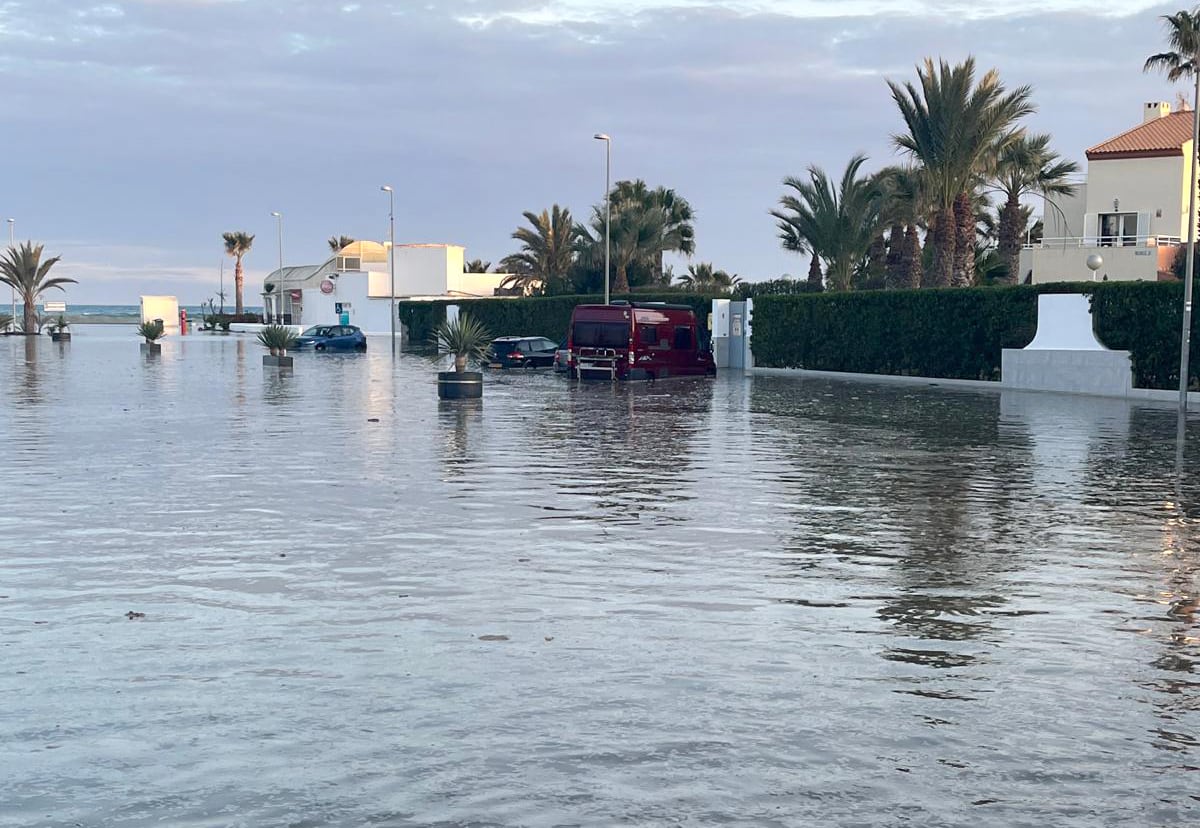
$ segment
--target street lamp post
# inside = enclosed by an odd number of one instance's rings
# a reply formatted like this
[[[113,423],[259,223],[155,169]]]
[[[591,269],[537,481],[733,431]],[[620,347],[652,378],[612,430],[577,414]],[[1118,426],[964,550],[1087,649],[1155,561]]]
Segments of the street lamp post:
[[[610,182],[611,174],[611,146],[612,140],[610,136],[604,133],[596,133],[593,138],[604,142],[606,147],[606,172],[605,195],[605,267],[604,304],[609,304],[610,300],[610,237],[611,215],[611,186]]]
[[[394,192],[391,185],[383,185],[380,189],[389,195],[389,246],[390,298],[390,324],[391,346],[393,358],[397,355],[396,336],[396,327],[397,315],[395,293],[395,252],[394,229]]]
[[[279,277],[277,288],[278,317],[277,324],[283,324],[283,301],[284,295],[283,282],[284,278],[283,269],[283,246],[282,223],[282,212],[274,211],[270,214],[277,219],[278,237]]]
[[[9,217],[7,221],[9,229],[9,247],[11,251],[15,247],[14,234],[15,218]],[[12,287],[12,330],[15,330],[16,320],[16,288]]]
[[[1197,198],[1197,154],[1200,149],[1200,111],[1195,110],[1200,104],[1200,70],[1193,65],[1193,73],[1195,80],[1190,168],[1190,186],[1188,222],[1189,227],[1185,271],[1179,389],[1179,406],[1181,413],[1186,413],[1193,296],[1195,245],[1197,226],[1196,202]]]

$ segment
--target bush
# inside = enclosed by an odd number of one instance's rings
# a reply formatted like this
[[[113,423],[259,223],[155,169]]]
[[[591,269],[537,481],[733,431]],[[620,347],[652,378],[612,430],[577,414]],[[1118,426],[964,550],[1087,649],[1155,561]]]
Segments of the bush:
[[[733,298],[739,300],[770,295],[790,295],[818,293],[823,291],[822,285],[807,281],[788,278],[780,278],[759,282],[741,282],[735,288]]]
[[[407,329],[410,343],[427,343],[434,331],[446,318],[445,307],[454,304],[497,336],[516,335],[530,335],[543,336],[558,341],[565,338],[574,306],[581,304],[599,304],[603,302],[603,295],[569,295],[505,299],[440,300],[435,302],[398,302],[400,319]],[[695,310],[700,330],[706,332],[712,299],[717,297],[679,293],[639,294],[612,298],[640,302],[664,302],[689,305]]]
[[[1041,293],[1084,293],[1092,296],[1094,326],[1098,339],[1109,348],[1131,351],[1135,387],[1170,389],[1178,386],[1179,334],[1182,318],[1182,286],[1178,283],[1137,282],[1079,282],[1030,286],[828,293],[804,295],[769,295],[756,298],[753,319],[753,346],[756,364],[765,367],[791,367],[818,370],[989,380],[999,380],[1002,348],[1024,348],[1036,333],[1036,297]],[[1193,331],[1190,360],[1192,381],[1200,374],[1200,342]]]

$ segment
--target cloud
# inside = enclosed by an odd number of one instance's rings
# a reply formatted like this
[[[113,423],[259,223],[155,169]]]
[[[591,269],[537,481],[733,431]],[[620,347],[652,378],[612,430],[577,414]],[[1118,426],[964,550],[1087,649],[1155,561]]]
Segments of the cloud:
[[[939,0],[900,5],[779,0],[633,2],[629,0],[444,0],[437,3],[301,0],[111,0],[81,7],[77,0],[10,0],[0,5],[0,69],[11,104],[6,110],[6,180],[0,211],[18,218],[18,234],[33,235],[57,252],[56,240],[77,239],[84,274],[116,302],[131,302],[159,268],[189,303],[210,295],[224,229],[244,229],[260,236],[246,263],[256,279],[275,264],[273,209],[285,213],[285,259],[290,263],[317,261],[332,233],[379,239],[387,232],[382,182],[397,187],[397,235],[403,241],[446,241],[468,245],[468,254],[495,261],[509,251],[522,211],[563,203],[581,217],[603,194],[603,153],[590,136],[599,129],[613,134],[614,176],[673,186],[696,206],[698,256],[750,279],[803,271],[803,263],[779,249],[769,211],[781,192],[780,180],[814,162],[838,171],[852,152],[865,150],[879,167],[895,159],[888,135],[900,127],[884,80],[913,78],[913,66],[928,54],[958,60],[971,52],[1011,83],[1033,83],[1040,109],[1031,124],[1054,134],[1060,152],[1080,160],[1083,149],[1139,121],[1142,101],[1175,96],[1172,85],[1140,71],[1145,55],[1162,48],[1158,14],[1174,8],[1125,5],[1131,16],[1111,17],[1073,0],[1035,9],[1031,2],[992,8]]]

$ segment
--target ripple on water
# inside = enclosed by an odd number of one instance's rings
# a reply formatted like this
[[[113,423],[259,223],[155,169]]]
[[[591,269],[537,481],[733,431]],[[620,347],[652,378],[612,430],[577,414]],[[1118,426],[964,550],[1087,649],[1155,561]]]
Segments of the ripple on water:
[[[489,374],[482,406],[438,405],[428,363],[381,349],[340,358],[299,353],[293,376],[264,375],[253,343],[230,335],[168,339],[160,359],[145,360],[128,330],[81,326],[70,347],[0,340],[0,416],[19,439],[0,440],[0,517],[0,825],[524,825],[603,824],[1053,825],[1183,824],[1199,815],[1200,697],[1197,604],[1200,426],[1192,422],[1183,475],[1175,474],[1173,414],[1098,401],[734,376],[637,387],[573,386],[552,374]]]

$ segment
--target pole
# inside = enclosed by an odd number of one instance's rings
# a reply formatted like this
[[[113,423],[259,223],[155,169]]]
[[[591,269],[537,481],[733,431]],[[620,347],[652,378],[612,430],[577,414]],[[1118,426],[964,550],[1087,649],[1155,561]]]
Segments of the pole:
[[[11,326],[14,331],[16,330],[16,289],[14,286],[11,293],[12,299],[12,306],[11,310],[12,318]],[[14,238],[14,232],[15,218],[8,218],[7,222],[9,226],[9,247],[11,251],[15,245]]]
[[[389,263],[390,285],[390,323],[391,351],[394,359],[397,355],[396,325],[397,317],[395,290],[395,252],[394,229],[394,191],[390,185],[384,185],[381,189],[389,194]]]
[[[605,139],[606,151],[606,169],[605,202],[606,211],[605,226],[605,281],[604,304],[609,304],[610,298],[610,252],[611,198],[611,139]]]
[[[1192,134],[1192,142],[1189,177],[1190,181],[1187,255],[1185,275],[1181,345],[1179,393],[1179,407],[1181,412],[1186,413],[1192,312],[1195,248],[1197,225],[1196,203],[1197,197],[1197,160],[1200,147],[1200,67],[1193,65],[1193,73],[1195,81]]]
[[[276,286],[276,300],[277,308],[275,324],[279,325],[283,324],[284,277],[283,270],[283,247],[282,224],[282,213],[277,211],[272,211],[271,215],[277,219],[278,237],[278,251],[279,259],[278,278]]]

